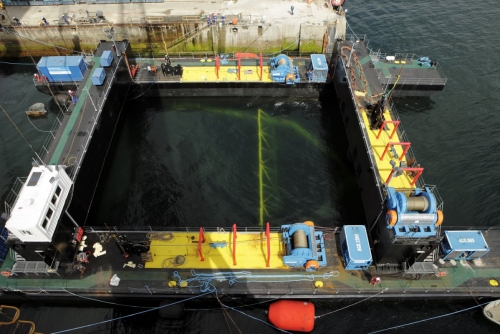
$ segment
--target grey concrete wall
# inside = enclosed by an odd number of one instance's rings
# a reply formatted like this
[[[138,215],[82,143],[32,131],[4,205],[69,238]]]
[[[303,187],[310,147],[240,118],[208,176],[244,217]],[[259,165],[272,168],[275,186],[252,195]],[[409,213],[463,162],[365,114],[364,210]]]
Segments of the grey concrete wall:
[[[328,30],[326,25],[309,25],[291,22],[287,23],[273,23],[253,20],[247,23],[239,23],[235,26],[229,25],[217,25],[209,28],[203,23],[134,24],[123,24],[114,26],[116,40],[128,39],[131,43],[133,52],[145,57],[161,57],[164,53],[191,52],[201,54],[205,52],[251,52],[276,53],[286,48],[289,51],[299,51],[299,44],[301,52],[322,52],[324,34]],[[10,28],[14,33],[0,33],[0,56],[24,56],[61,55],[70,54],[74,51],[88,51],[95,49],[100,40],[108,40],[105,30],[111,27],[104,24],[88,24],[82,25]]]

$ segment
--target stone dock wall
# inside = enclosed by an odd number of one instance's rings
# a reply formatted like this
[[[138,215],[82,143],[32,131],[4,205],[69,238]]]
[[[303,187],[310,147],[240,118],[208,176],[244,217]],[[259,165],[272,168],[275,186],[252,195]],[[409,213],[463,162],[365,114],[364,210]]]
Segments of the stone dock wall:
[[[134,55],[142,57],[162,57],[167,53],[174,55],[178,53],[203,54],[242,52],[261,52],[265,54],[278,53],[283,50],[305,53],[319,53],[326,52],[327,44],[334,39],[345,35],[345,27],[342,22],[319,23],[307,23],[293,22],[275,23],[254,21],[250,22],[239,21],[236,25],[220,24],[209,26],[204,21],[194,22],[142,23],[114,24],[115,40],[129,39]],[[84,51],[88,52],[95,50],[100,40],[109,40],[105,31],[111,27],[108,23],[97,24],[33,26],[23,26],[19,27],[9,26],[0,31],[0,57],[15,57],[57,55],[67,55]]]

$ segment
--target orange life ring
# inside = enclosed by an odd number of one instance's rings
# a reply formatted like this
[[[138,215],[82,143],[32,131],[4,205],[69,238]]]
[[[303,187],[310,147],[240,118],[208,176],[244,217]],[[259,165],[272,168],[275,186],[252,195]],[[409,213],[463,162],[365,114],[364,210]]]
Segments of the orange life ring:
[[[386,216],[387,214],[389,226],[395,226],[396,223],[398,218],[397,216],[397,212],[394,210],[388,210]]]
[[[7,277],[11,276],[11,273],[8,271],[3,271],[2,270],[1,275]]]
[[[294,81],[294,75],[290,73],[288,74],[287,75],[285,79],[285,82],[289,81],[290,79],[293,83]]]

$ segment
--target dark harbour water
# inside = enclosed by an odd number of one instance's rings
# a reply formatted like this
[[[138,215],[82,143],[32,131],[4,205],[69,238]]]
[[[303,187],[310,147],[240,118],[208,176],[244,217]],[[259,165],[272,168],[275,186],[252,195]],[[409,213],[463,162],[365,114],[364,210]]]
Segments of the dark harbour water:
[[[266,189],[267,219],[278,225],[285,220],[314,219],[318,225],[353,223],[362,216],[353,173],[345,157],[346,147],[344,130],[335,115],[325,116],[329,106],[313,100],[251,99],[247,101],[230,99],[171,99],[148,101],[138,98],[132,93],[124,113],[105,178],[98,191],[98,202],[107,204],[93,209],[89,221],[141,225],[201,225],[226,226],[234,222],[244,226],[258,226],[259,208],[256,113],[260,107],[268,116],[265,127],[269,146],[264,150],[269,174]],[[500,4],[493,0],[471,3],[465,0],[424,2],[351,0],[347,2],[349,24],[358,35],[367,34],[372,48],[388,52],[415,52],[438,60],[449,79],[445,90],[429,99],[396,100],[396,104],[415,152],[425,169],[424,176],[427,183],[437,184],[445,204],[445,225],[473,225],[496,226],[500,215],[500,169],[497,163],[500,159],[500,70],[497,64],[500,35]],[[366,333],[458,311],[485,302],[471,297],[464,300],[385,300],[374,298],[334,313],[317,321],[314,333]],[[161,320],[156,311],[69,333],[240,333],[216,304],[217,311],[190,311],[182,321]],[[23,111],[34,102],[46,102],[51,110],[49,118],[32,121],[41,130],[50,129],[57,110],[48,97],[37,93],[31,82],[31,67],[0,64],[0,103],[37,150],[46,138],[29,124]],[[127,315],[140,310],[97,303],[93,305],[24,305],[23,317],[38,322],[38,331],[49,333]],[[26,176],[30,168],[31,151],[0,111],[0,193],[5,194],[16,176]],[[483,318],[480,307],[466,312],[393,330],[411,333],[498,333],[500,329]],[[228,312],[242,333],[276,333],[274,329],[234,311]],[[318,315],[338,310],[357,301],[333,301],[316,303]],[[243,308],[246,314],[265,320],[264,306]],[[201,303],[189,306],[193,308],[215,307]],[[222,300],[232,306],[238,304]]]

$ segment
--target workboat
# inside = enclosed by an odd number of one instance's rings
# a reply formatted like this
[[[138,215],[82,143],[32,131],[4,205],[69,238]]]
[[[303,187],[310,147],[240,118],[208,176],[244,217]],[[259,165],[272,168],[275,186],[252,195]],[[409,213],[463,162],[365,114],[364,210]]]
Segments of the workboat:
[[[484,309],[483,308],[483,313],[487,319],[491,320],[495,323],[500,325],[500,300],[495,300],[486,305]]]

